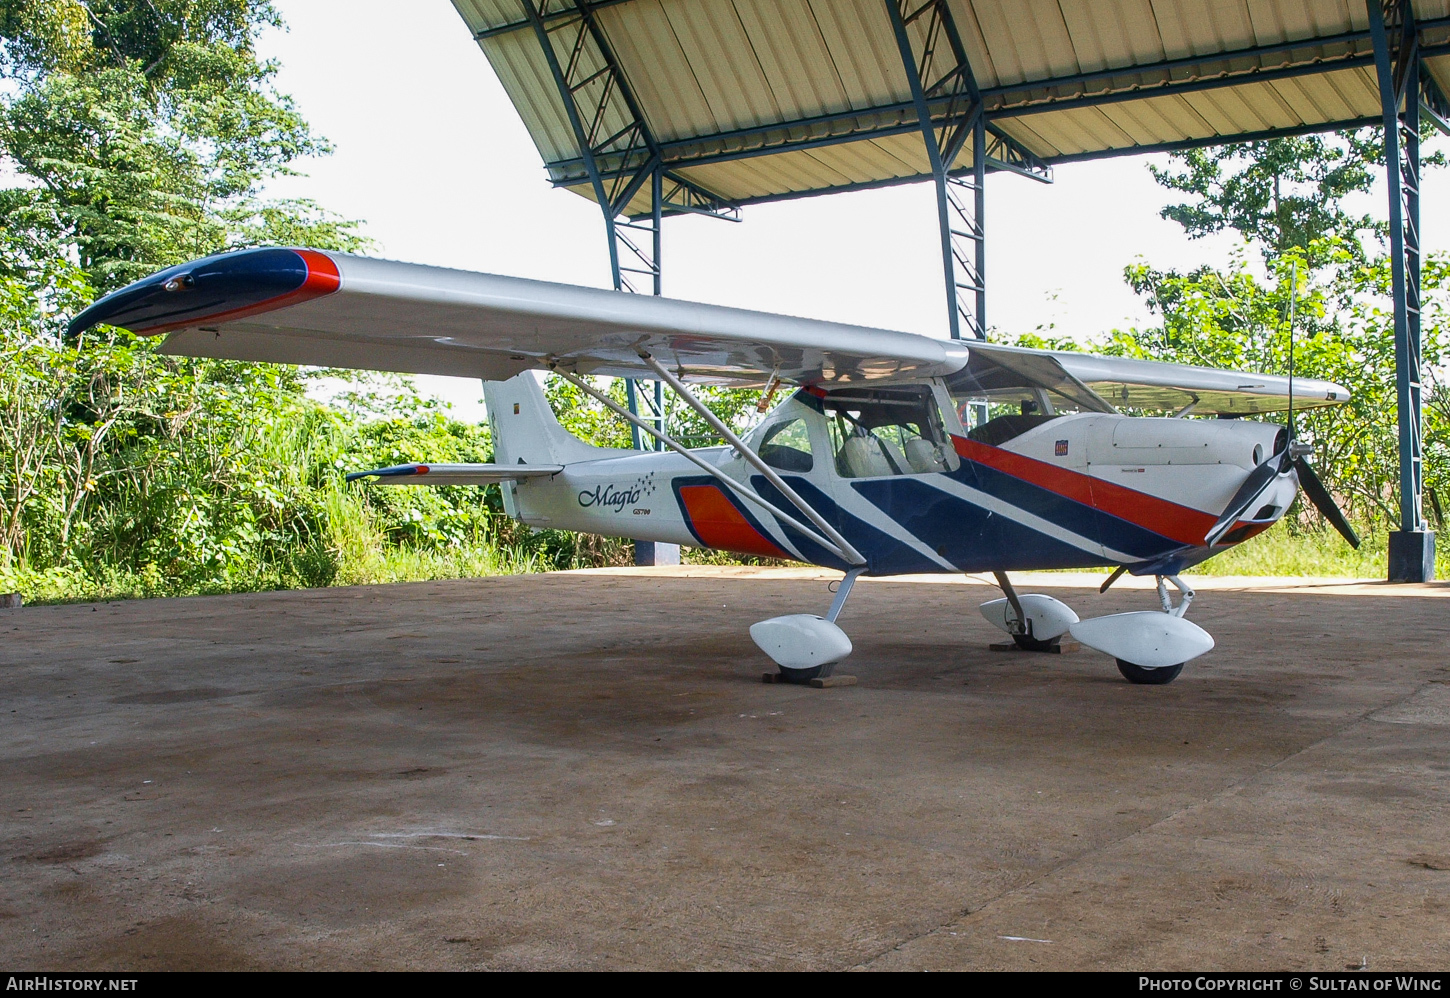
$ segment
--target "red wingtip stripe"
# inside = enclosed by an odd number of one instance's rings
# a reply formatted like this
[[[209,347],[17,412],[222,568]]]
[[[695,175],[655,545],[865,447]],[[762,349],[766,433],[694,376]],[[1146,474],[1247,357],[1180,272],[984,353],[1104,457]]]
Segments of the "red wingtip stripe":
[[[308,297],[318,297],[332,293],[340,289],[341,285],[340,273],[335,262],[328,256],[318,251],[302,249],[294,251],[303,259],[309,273],[301,288],[291,293],[295,295],[305,291]]]

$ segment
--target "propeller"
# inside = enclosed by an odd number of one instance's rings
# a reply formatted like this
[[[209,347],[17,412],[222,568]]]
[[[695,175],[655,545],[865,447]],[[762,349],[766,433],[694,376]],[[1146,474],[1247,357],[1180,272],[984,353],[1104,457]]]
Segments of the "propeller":
[[[1292,468],[1296,471],[1302,491],[1326,520],[1355,548],[1360,547],[1360,539],[1304,456],[1312,450],[1309,445],[1294,440],[1283,449],[1255,468],[1237,491],[1217,521],[1205,536],[1205,544],[1211,547],[1217,544],[1223,536],[1257,501],[1282,473]]]
[[[1301,488],[1316,508],[1345,539],[1356,550],[1360,545],[1360,539],[1303,455],[1293,458],[1293,466],[1297,472]]]

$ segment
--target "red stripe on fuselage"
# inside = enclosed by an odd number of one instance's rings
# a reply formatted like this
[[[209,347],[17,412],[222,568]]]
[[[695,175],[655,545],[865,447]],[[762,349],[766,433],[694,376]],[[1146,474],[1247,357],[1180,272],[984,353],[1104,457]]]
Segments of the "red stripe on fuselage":
[[[679,494],[694,530],[704,544],[711,548],[735,552],[788,559],[795,557],[783,550],[751,524],[717,486],[712,485],[680,486]]]
[[[341,285],[340,274],[334,261],[322,253],[310,250],[292,250],[303,260],[307,270],[307,276],[299,287],[282,295],[248,306],[158,326],[139,327],[137,331],[152,335],[200,325],[230,321],[280,309],[331,294],[339,290]]]
[[[994,469],[1072,500],[1092,507],[1184,544],[1202,545],[1206,534],[1215,524],[1217,518],[1205,512],[1071,470],[958,436],[952,436],[953,442],[959,456]]]

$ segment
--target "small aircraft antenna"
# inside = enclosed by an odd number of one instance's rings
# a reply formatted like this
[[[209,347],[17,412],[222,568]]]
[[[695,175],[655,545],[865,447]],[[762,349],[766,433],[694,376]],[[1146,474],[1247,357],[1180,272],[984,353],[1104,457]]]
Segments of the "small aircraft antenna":
[[[1297,287],[1297,259],[1291,265],[1291,294],[1288,312],[1288,421],[1289,438],[1291,445],[1296,440],[1294,416],[1294,328]]]

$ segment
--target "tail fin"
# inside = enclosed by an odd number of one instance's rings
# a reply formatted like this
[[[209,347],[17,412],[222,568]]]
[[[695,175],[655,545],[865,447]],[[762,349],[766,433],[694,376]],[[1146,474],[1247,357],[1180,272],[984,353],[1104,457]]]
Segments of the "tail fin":
[[[591,446],[572,435],[558,422],[542,390],[540,373],[526,371],[506,381],[483,381],[487,411],[492,429],[495,463],[501,465],[564,465],[575,462],[626,455],[634,451]]]

